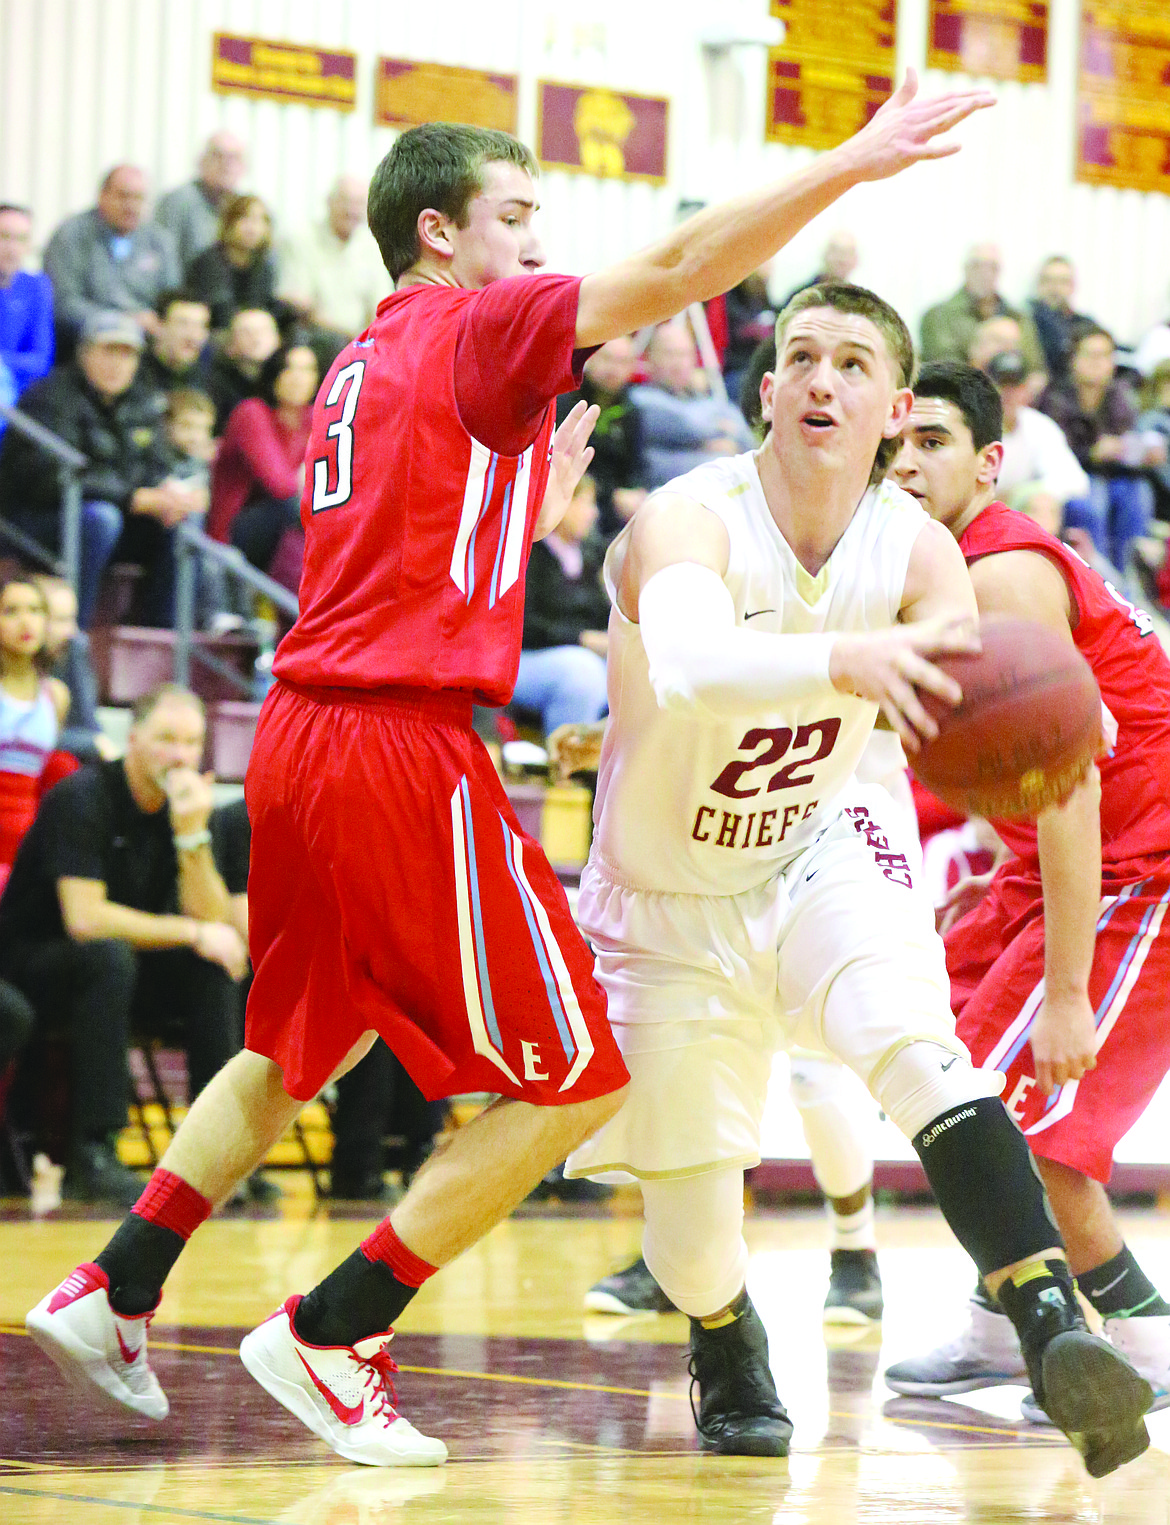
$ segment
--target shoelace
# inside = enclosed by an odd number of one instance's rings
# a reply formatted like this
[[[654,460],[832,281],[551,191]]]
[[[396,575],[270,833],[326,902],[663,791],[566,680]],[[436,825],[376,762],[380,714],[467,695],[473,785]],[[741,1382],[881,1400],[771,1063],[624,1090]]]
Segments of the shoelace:
[[[389,1341],[377,1352],[362,1362],[370,1370],[363,1373],[363,1379],[367,1384],[373,1377],[375,1410],[395,1421],[398,1417],[397,1396],[393,1376],[399,1369],[396,1363],[389,1355]]]

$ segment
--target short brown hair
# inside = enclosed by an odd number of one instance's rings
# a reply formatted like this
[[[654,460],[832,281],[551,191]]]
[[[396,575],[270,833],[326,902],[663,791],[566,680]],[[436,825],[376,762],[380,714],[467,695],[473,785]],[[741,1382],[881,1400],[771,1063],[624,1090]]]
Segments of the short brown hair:
[[[917,372],[913,339],[902,317],[892,306],[869,289],[847,283],[825,282],[812,285],[798,292],[776,318],[775,333],[777,359],[782,351],[786,328],[797,315],[812,308],[827,307],[844,314],[860,316],[871,322],[881,335],[894,363],[898,388],[912,387]],[[900,449],[901,441],[898,437],[881,440],[870,479],[875,485],[882,480]]]
[[[214,420],[216,412],[214,403],[208,394],[196,388],[175,388],[166,394],[165,416],[169,423],[182,413],[197,412]]]
[[[368,193],[367,220],[389,274],[395,281],[419,259],[421,253],[417,227],[419,215],[428,208],[436,209],[459,227],[466,227],[469,204],[482,189],[482,170],[487,162],[511,163],[537,177],[540,169],[530,149],[512,135],[499,130],[443,122],[424,124],[402,133],[375,170]]]
[[[149,718],[162,702],[172,699],[187,703],[196,710],[205,721],[206,713],[204,703],[200,697],[181,685],[168,681],[157,685],[139,697],[132,706],[132,725],[139,725]]]

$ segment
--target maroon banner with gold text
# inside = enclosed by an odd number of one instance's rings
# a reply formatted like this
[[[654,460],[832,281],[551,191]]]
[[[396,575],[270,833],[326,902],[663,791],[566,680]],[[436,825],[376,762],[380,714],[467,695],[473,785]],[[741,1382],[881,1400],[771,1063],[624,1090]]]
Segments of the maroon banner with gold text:
[[[666,180],[669,109],[668,99],[620,93],[604,87],[572,85],[540,80],[538,90],[537,156],[542,165],[607,178],[663,184]]]
[[[374,117],[376,124],[406,127],[434,121],[458,122],[517,133],[517,76],[433,63],[383,57],[377,63]]]
[[[771,0],[770,13],[784,20],[786,31],[783,45],[769,50],[765,139],[826,150],[836,146],[863,126],[894,90],[897,0]]]
[[[212,89],[219,94],[236,94],[350,111],[354,108],[356,96],[356,55],[348,51],[327,51],[308,45],[216,32],[213,37],[212,60]]]
[[[1081,181],[1170,194],[1170,0],[1082,0],[1076,178]]]
[[[1047,77],[1048,0],[930,0],[927,66],[984,77],[1042,84]]]

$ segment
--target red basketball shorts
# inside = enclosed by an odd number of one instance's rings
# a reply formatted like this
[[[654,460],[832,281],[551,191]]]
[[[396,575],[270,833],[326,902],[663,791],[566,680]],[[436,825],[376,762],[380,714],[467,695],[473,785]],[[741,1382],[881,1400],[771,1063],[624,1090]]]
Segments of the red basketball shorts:
[[[574,924],[562,888],[537,843],[521,830],[485,750],[470,728],[469,700],[413,690],[367,696],[359,691],[304,690],[277,683],[263,708],[245,785],[253,837],[249,884],[250,940],[255,976],[247,1008],[246,1046],[279,1064],[290,1096],[312,1098],[364,1032],[376,1028],[428,1098],[468,1092],[493,1092],[539,1104],[566,1104],[610,1093],[626,1083],[627,1074],[607,1023],[604,994],[593,979],[591,954]]]
[[[953,927],[945,940],[958,1037],[969,1047],[974,1063],[1005,1073],[1004,1103],[1027,1137],[1033,1152],[1102,1182],[1110,1178],[1114,1148],[1146,1108],[1170,1066],[1170,1025],[1166,1011],[1166,992],[1170,984],[1170,865],[1159,864],[1155,873],[1107,892],[1101,899],[1089,993],[1098,1028],[1097,1066],[1080,1080],[1064,1084],[1046,1098],[1036,1086],[1029,1030],[1043,998],[1044,952],[1043,898],[1038,878],[1010,870],[997,875],[985,900]]]

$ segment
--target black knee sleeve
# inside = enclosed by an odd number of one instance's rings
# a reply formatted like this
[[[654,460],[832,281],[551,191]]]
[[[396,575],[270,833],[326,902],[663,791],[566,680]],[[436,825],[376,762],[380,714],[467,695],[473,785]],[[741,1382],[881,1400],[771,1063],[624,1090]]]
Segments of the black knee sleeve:
[[[943,1113],[924,1128],[912,1141],[940,1208],[956,1236],[983,1276],[1062,1244],[1024,1136],[1011,1121],[999,1098],[981,1098]]]

